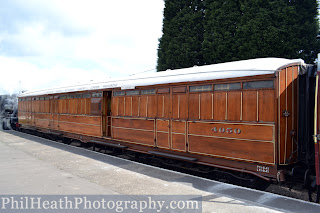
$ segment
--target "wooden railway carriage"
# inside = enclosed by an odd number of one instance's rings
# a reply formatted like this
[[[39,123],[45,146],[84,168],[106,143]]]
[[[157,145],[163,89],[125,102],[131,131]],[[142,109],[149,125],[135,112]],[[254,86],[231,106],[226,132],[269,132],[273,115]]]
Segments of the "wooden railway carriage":
[[[101,83],[25,93],[19,97],[19,118],[20,128],[29,128],[44,132],[57,134],[82,141],[102,144],[154,155],[171,158],[252,174],[266,180],[281,180],[284,176],[283,171],[291,165],[297,164],[297,143],[299,110],[298,82],[299,76],[306,66],[303,61],[274,58],[263,58],[212,65],[154,73],[147,75],[137,75],[132,77]]]

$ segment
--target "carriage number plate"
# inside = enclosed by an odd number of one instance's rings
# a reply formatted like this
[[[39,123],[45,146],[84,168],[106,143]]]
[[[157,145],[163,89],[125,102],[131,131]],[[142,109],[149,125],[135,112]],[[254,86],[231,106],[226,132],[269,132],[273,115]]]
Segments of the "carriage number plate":
[[[257,165],[257,170],[258,172],[269,173],[269,167],[265,166],[263,166]]]
[[[222,128],[213,127],[211,130],[212,132],[217,133],[225,133],[232,134],[232,133],[236,134],[240,134],[241,132],[242,131],[238,128],[232,129],[234,128],[226,128],[220,127]]]

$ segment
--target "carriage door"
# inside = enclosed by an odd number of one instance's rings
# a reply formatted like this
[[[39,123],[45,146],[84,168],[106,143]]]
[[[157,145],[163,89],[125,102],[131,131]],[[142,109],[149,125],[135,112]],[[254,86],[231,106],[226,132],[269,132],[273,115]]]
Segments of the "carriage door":
[[[111,138],[111,103],[112,91],[104,91],[103,94],[103,136],[106,137]]]
[[[298,107],[297,102],[298,93],[297,89],[298,85],[297,79],[298,75],[298,66],[292,66],[284,69],[279,72],[278,85],[278,147],[279,150],[278,155],[278,163],[281,165],[286,165],[295,162],[296,158],[296,152],[297,148],[295,143],[297,135],[297,111]]]

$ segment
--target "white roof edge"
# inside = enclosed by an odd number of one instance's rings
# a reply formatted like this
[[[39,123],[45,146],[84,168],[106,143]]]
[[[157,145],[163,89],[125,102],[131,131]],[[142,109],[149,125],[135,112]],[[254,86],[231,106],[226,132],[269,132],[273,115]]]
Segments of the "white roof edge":
[[[107,82],[103,82],[79,85],[34,91],[27,92],[19,95],[18,97],[25,97],[43,95],[63,93],[81,91],[85,91],[105,89],[115,88],[128,89],[133,89],[138,86],[144,86],[162,84],[171,83],[186,82],[221,79],[269,74],[273,74],[284,67],[292,65],[306,65],[302,59],[265,58],[259,58],[257,59],[253,59],[216,64],[192,67],[174,70],[170,70],[148,74],[142,74],[111,80]]]

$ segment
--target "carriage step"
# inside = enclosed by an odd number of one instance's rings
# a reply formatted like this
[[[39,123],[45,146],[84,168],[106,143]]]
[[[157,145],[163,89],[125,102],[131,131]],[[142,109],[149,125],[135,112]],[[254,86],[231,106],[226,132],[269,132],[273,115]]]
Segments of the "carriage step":
[[[110,143],[101,141],[92,140],[89,142],[102,145],[116,148],[119,148],[124,149],[129,147],[123,145]]]
[[[199,159],[195,158],[188,157],[175,155],[173,154],[165,153],[154,151],[148,151],[148,153],[152,154],[157,156],[170,158],[179,160],[188,161],[196,161]]]

